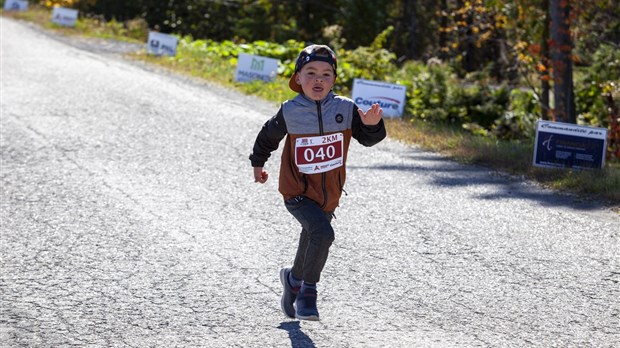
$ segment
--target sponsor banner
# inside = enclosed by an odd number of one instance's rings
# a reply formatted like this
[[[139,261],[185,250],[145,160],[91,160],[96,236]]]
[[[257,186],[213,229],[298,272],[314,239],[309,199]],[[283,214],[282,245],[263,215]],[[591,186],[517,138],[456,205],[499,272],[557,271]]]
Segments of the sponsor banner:
[[[28,8],[28,1],[26,0],[6,0],[4,6],[4,10],[7,11],[26,11]]]
[[[385,117],[401,117],[404,111],[404,107],[406,98],[406,86],[398,84],[394,84],[360,79],[355,79],[353,85],[352,94],[352,98],[359,108],[366,112],[370,108],[372,104],[377,103],[381,106]]]
[[[147,53],[160,56],[161,55],[176,56],[176,52],[178,44],[178,38],[172,35],[165,34],[157,32],[150,31],[149,34],[147,44]]]
[[[78,10],[65,8],[61,7],[54,7],[52,15],[52,22],[59,25],[73,27],[75,26],[78,16]]]
[[[234,80],[240,82],[247,82],[255,80],[261,80],[267,82],[272,81],[277,76],[278,62],[280,62],[276,59],[239,53],[237,67]]]
[[[535,141],[533,165],[541,167],[569,168],[580,169],[599,169],[604,166],[606,151],[607,129],[595,127],[589,127],[557,122],[543,121],[538,121]]]

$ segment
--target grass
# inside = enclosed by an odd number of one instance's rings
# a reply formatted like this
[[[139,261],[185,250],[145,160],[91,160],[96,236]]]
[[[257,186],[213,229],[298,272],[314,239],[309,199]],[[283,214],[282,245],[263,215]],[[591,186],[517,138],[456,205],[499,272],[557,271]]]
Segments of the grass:
[[[514,141],[498,141],[491,138],[472,135],[456,127],[432,124],[414,120],[408,121],[397,119],[387,121],[388,133],[394,138],[410,144],[416,144],[425,149],[443,154],[462,163],[482,165],[493,169],[539,182],[546,187],[577,194],[586,197],[600,199],[608,202],[620,213],[620,163],[607,163],[605,168],[601,170],[583,171],[563,169],[551,169],[532,166],[533,140],[524,142]]]
[[[475,136],[459,127],[434,124],[413,120],[391,119],[386,121],[389,136],[406,143],[415,144],[426,150],[437,152],[463,163],[482,165],[503,172],[537,181],[546,187],[608,202],[620,213],[620,163],[608,163],[603,170],[587,171],[563,170],[532,167],[533,141],[499,141],[489,137]],[[152,57],[143,52],[131,55],[132,59],[137,59],[162,66],[171,70],[210,81],[278,103],[295,95],[288,87],[288,78],[280,77],[270,83],[257,82],[247,83],[238,83],[233,81],[235,66],[230,60],[224,60],[198,54],[186,47],[179,46],[176,57]],[[32,5],[28,11],[3,13],[3,15],[36,23],[48,29],[64,35],[77,35],[144,43],[148,34],[148,29],[140,20],[123,23],[107,22],[94,18],[79,19],[75,28],[66,28],[50,23],[51,10]]]
[[[388,128],[391,136],[404,142],[417,144],[425,149],[441,153],[449,156],[463,163],[487,165],[512,174],[521,174],[522,169],[531,165],[532,146],[519,142],[497,141],[491,138],[476,136],[464,131],[457,127],[433,124],[417,120],[410,120],[392,119],[387,121]]]
[[[148,33],[148,27],[145,21],[141,20],[133,20],[125,23],[121,23],[114,21],[105,21],[101,18],[79,18],[74,28],[62,26],[51,22],[51,10],[41,6],[30,4],[27,11],[8,11],[0,10],[3,16],[19,19],[35,23],[46,29],[65,35],[82,35],[82,36],[116,40],[128,42],[145,43]]]

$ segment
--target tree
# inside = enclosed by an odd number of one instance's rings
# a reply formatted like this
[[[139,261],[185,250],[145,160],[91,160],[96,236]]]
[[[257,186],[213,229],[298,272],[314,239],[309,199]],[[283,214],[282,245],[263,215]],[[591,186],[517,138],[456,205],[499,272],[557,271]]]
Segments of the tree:
[[[543,28],[541,40],[541,62],[542,66],[541,73],[541,102],[542,120],[549,120],[550,101],[549,69],[550,64],[549,59],[549,41],[550,33],[549,2],[546,0],[542,0],[543,24]]]
[[[446,56],[453,58],[461,69],[460,75],[477,71],[483,71],[498,81],[512,81],[515,77],[513,60],[507,54],[507,36],[506,29],[507,17],[504,13],[509,6],[500,1],[482,0],[461,1],[457,0],[455,7],[449,6],[447,11],[442,9],[441,15],[446,18],[441,21],[448,24],[441,27],[441,33],[446,34],[442,39],[447,38],[446,45],[442,50]]]
[[[401,40],[398,40],[403,50],[404,56],[409,59],[412,59],[418,56],[419,42],[419,35],[416,35],[418,31],[416,0],[403,0],[401,4],[399,12],[402,14],[397,18],[396,35]]]
[[[555,104],[554,113],[556,120],[571,123],[576,123],[575,99],[574,95],[572,67],[572,41],[570,33],[570,11],[569,0],[549,0],[549,6],[551,21],[551,38],[550,49],[553,69],[554,97]]]

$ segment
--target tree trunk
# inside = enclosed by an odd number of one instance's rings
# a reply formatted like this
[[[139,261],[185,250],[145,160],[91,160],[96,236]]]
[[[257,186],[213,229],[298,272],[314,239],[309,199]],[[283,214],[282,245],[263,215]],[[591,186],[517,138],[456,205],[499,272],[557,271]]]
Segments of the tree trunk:
[[[397,28],[397,36],[401,36],[401,40],[398,40],[403,47],[405,56],[408,59],[412,59],[416,58],[417,44],[418,43],[416,34],[417,30],[416,25],[417,25],[416,18],[416,0],[405,0],[401,2],[400,12],[401,16],[399,18]]]
[[[608,133],[607,158],[609,161],[613,157],[620,160],[620,112],[613,98],[613,94],[611,91],[606,94],[607,99],[606,101],[608,106],[610,123]]]
[[[472,2],[467,10],[467,14],[465,14],[465,21],[467,25],[467,29],[465,39],[465,46],[464,67],[467,72],[471,72],[477,69],[477,62],[476,55],[477,49],[474,43],[474,35],[472,30],[472,26],[474,22],[473,14],[476,5]]]
[[[416,0],[407,0],[408,12],[409,10],[408,16],[410,21],[408,33],[409,35],[409,49],[408,49],[410,57],[415,58],[417,57],[417,53],[418,49],[417,44],[417,23],[416,14],[417,16],[416,9]]]
[[[557,121],[572,123],[576,123],[576,115],[573,89],[572,70],[572,61],[571,57],[572,49],[572,41],[570,35],[569,15],[570,11],[569,0],[549,0],[550,13],[551,17],[551,42],[550,46],[553,70],[554,92],[555,107],[554,112]]]
[[[549,70],[550,66],[549,49],[550,32],[549,4],[547,0],[543,0],[542,3],[542,8],[544,15],[544,23],[541,44],[541,62],[545,68],[541,73],[541,98],[542,120],[550,120],[550,97]]]
[[[442,14],[440,17],[440,28],[447,29],[448,25],[448,19],[447,14],[450,12],[448,6],[447,0],[441,0],[440,11]],[[442,48],[447,47],[448,38],[444,30],[441,30],[439,36],[439,47]],[[447,54],[440,50],[439,56],[442,60],[447,58]]]

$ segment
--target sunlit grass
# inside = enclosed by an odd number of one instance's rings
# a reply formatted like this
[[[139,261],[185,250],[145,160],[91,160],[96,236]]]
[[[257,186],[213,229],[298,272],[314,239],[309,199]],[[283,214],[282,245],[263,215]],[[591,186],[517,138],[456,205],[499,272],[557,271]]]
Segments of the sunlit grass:
[[[56,24],[51,21],[52,14],[51,10],[42,6],[30,4],[27,11],[3,11],[2,14],[4,16],[36,23],[45,28],[66,35],[79,35],[130,42],[145,42],[148,34],[148,28],[145,21],[138,19],[121,23],[114,21],[105,21],[101,19],[80,17],[76,23],[75,27],[67,27]]]
[[[389,136],[407,143],[416,144],[427,150],[441,153],[464,163],[487,165],[512,174],[523,173],[531,164],[531,154],[532,146],[527,143],[500,141],[491,138],[476,136],[461,130],[457,127],[444,125],[440,125],[419,121],[407,121],[400,119],[390,119],[386,121]]]
[[[51,11],[48,10],[39,6],[29,5],[29,9],[26,11],[7,11],[1,10],[3,16],[12,17],[10,18],[20,19],[31,22],[36,23],[47,28],[51,28],[55,25],[51,21]]]

